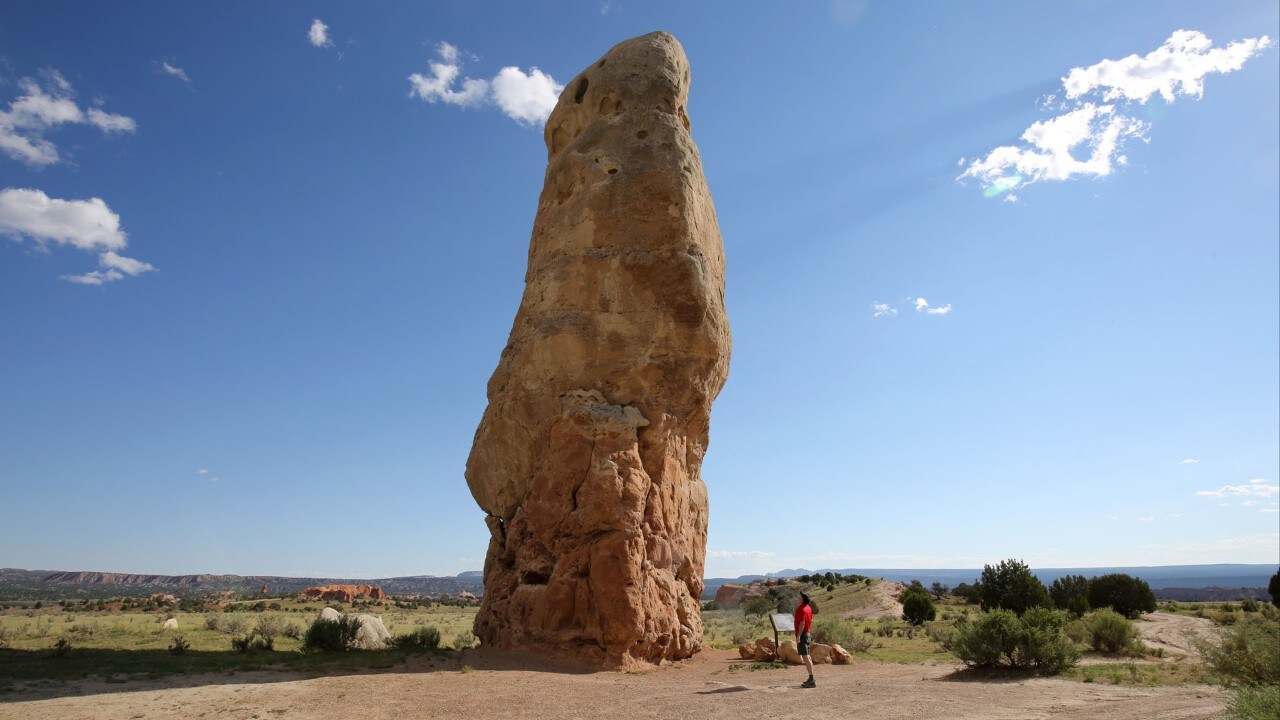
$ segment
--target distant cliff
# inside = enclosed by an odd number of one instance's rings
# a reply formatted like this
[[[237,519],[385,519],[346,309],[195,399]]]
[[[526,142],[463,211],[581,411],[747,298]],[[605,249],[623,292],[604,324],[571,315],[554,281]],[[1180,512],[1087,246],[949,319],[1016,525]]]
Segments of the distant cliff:
[[[53,600],[67,598],[98,598],[149,595],[159,590],[179,596],[198,597],[226,591],[258,596],[266,585],[271,596],[294,595],[309,587],[332,585],[376,585],[389,595],[455,596],[464,593],[479,595],[483,593],[482,573],[469,572],[456,576],[416,576],[375,579],[221,575],[217,574],[171,575],[81,571],[28,570],[12,568],[0,568],[0,600]]]

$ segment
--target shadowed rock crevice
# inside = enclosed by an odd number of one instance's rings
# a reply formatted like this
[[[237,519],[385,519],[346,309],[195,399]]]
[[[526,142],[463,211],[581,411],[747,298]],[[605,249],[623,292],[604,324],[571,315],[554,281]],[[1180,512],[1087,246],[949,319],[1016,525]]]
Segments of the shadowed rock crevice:
[[[569,655],[608,665],[689,657],[701,648],[702,629],[699,611],[707,526],[707,495],[699,473],[707,445],[711,405],[727,377],[731,335],[724,309],[724,254],[717,221],[685,112],[689,83],[688,62],[677,40],[664,32],[622,42],[567,85],[545,127],[548,167],[531,239],[525,291],[510,336],[488,388],[489,401],[468,460],[467,480],[492,532],[485,567],[485,595],[474,630],[488,646]]]

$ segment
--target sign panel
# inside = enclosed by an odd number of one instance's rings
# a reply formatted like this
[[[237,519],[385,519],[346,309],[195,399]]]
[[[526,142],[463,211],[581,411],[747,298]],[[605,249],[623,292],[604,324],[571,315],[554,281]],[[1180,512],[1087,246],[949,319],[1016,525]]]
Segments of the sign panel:
[[[775,632],[794,632],[794,618],[791,614],[778,613],[770,614],[770,620]]]

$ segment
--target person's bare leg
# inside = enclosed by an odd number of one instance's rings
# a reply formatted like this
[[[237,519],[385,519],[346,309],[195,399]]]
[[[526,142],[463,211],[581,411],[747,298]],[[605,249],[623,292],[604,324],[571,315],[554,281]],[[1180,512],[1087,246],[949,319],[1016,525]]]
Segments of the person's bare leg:
[[[813,663],[812,659],[810,655],[803,655],[802,658],[808,672],[809,676],[809,680],[813,680]]]

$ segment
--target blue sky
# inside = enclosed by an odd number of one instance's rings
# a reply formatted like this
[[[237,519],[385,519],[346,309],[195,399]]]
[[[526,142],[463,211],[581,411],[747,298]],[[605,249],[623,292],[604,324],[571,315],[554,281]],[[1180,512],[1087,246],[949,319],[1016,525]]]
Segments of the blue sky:
[[[694,70],[689,111],[724,235],[733,354],[730,378],[715,407],[704,475],[711,499],[708,576],[798,567],[972,567],[1014,556],[1041,567],[1279,561],[1280,389],[1280,12],[1274,2],[598,2],[543,3],[127,3],[10,2],[0,5],[0,478],[5,500],[0,565],[30,568],[353,576],[448,574],[480,568],[488,535],[462,474],[485,393],[519,301],[530,229],[546,163],[540,127],[557,88],[621,40],[661,28],[682,40]]]

